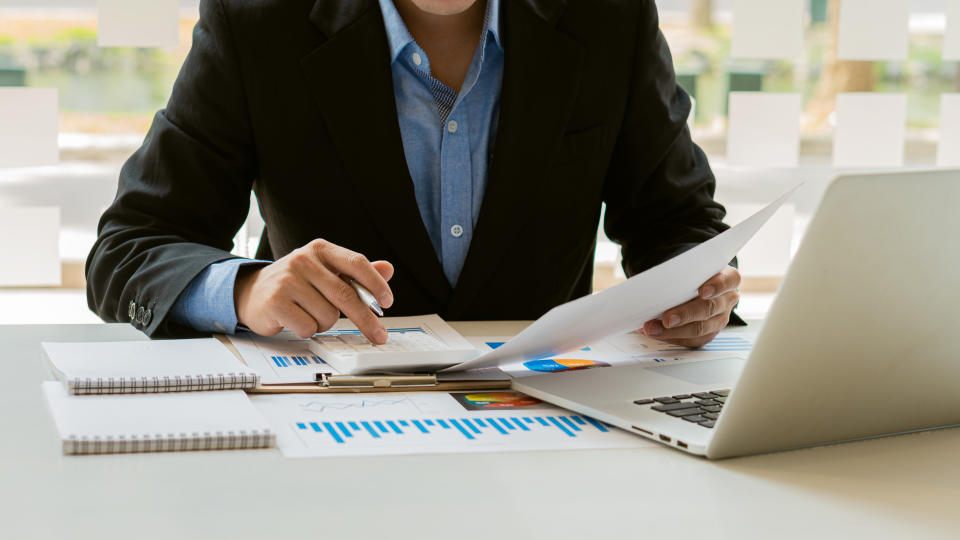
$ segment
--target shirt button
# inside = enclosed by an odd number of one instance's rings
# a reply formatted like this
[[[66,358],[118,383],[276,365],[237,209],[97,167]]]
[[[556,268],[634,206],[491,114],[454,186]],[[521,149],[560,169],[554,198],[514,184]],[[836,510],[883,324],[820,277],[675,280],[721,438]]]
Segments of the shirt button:
[[[460,238],[463,234],[464,231],[462,226],[458,224],[456,224],[451,227],[450,231],[452,236],[456,238]]]
[[[447,126],[448,132],[453,133],[457,132],[458,127],[458,123],[454,120],[452,120],[448,122]]]
[[[415,65],[420,66],[422,63],[422,57],[418,54],[420,53],[413,53],[411,57],[412,60]]]

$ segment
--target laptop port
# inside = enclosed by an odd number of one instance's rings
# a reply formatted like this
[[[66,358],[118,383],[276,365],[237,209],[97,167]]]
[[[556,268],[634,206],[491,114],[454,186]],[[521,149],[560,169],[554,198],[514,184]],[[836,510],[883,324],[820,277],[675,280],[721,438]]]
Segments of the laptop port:
[[[653,432],[640,428],[636,426],[632,426],[633,428],[634,429],[640,432],[653,437],[654,433]]]
[[[660,440],[664,441],[665,442],[671,442],[671,437],[662,434],[660,435],[659,436]]]
[[[677,445],[680,449],[681,448],[687,449],[688,447],[687,443],[686,443],[682,441],[677,441]]]

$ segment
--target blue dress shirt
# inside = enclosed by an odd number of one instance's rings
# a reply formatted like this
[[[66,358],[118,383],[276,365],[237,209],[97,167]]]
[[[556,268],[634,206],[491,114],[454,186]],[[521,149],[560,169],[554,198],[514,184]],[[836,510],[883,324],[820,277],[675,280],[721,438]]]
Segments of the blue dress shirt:
[[[413,38],[391,0],[379,0],[390,48],[394,90],[403,147],[422,219],[449,283],[455,285],[462,269],[471,241],[485,190],[492,142],[496,138],[504,56],[499,34],[499,0],[488,0],[481,38],[459,93],[433,77],[427,55]],[[194,278],[175,303],[170,314],[174,320],[200,331],[234,333],[237,324],[233,295],[237,272],[242,266],[269,264],[265,261],[231,259],[211,265]]]

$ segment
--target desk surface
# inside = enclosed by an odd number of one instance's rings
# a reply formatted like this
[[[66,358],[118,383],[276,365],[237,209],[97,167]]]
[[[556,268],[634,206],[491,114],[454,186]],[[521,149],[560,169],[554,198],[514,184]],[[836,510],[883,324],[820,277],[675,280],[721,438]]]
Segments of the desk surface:
[[[40,381],[50,376],[39,343],[43,341],[102,341],[145,338],[129,325],[112,325],[0,326],[0,405],[0,536],[7,538],[299,538],[425,538],[429,537],[598,538],[784,538],[842,537],[877,538],[958,538],[960,529],[960,428],[717,462],[706,461],[659,446],[640,449],[348,458],[284,459],[278,450],[63,457],[39,388]],[[518,323],[455,323],[464,335],[510,335],[523,326]]]

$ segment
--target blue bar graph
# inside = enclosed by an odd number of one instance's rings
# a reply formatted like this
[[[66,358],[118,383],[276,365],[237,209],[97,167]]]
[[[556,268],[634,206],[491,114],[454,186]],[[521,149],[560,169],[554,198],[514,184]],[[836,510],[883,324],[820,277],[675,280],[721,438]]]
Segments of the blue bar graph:
[[[530,431],[530,427],[529,429],[525,424],[523,424],[519,418],[512,418],[513,422],[521,429],[525,431]]]
[[[362,331],[355,329],[342,329],[340,330],[330,330],[317,334],[319,336],[330,336],[353,335],[362,335]],[[425,329],[418,327],[412,327],[410,328],[393,328],[387,329],[388,333],[426,333]]]
[[[752,350],[752,343],[742,337],[734,335],[722,335],[716,337],[709,343],[705,345],[699,350],[708,351],[731,352],[748,352]],[[663,350],[663,352],[670,351],[682,351],[687,349],[680,347],[670,347]]]
[[[450,423],[458,429],[466,438],[472,440],[476,438],[464,428],[460,424],[456,419],[450,419]]]
[[[314,365],[322,365],[326,363],[318,356],[297,356],[278,355],[269,357],[276,367],[284,368],[300,366],[303,367],[310,367]]]
[[[574,415],[558,415],[554,416],[491,416],[471,418],[414,418],[364,421],[336,420],[321,422],[294,422],[295,430],[307,434],[319,434],[336,444],[347,444],[358,437],[364,440],[385,440],[400,436],[409,435],[420,437],[431,436],[438,433],[458,434],[469,441],[543,431],[553,431],[567,438],[575,438],[581,433],[591,432],[610,433],[610,426],[589,417]]]
[[[361,423],[368,433],[374,438],[380,438],[380,434],[376,431],[375,431],[368,421],[364,421]]]

